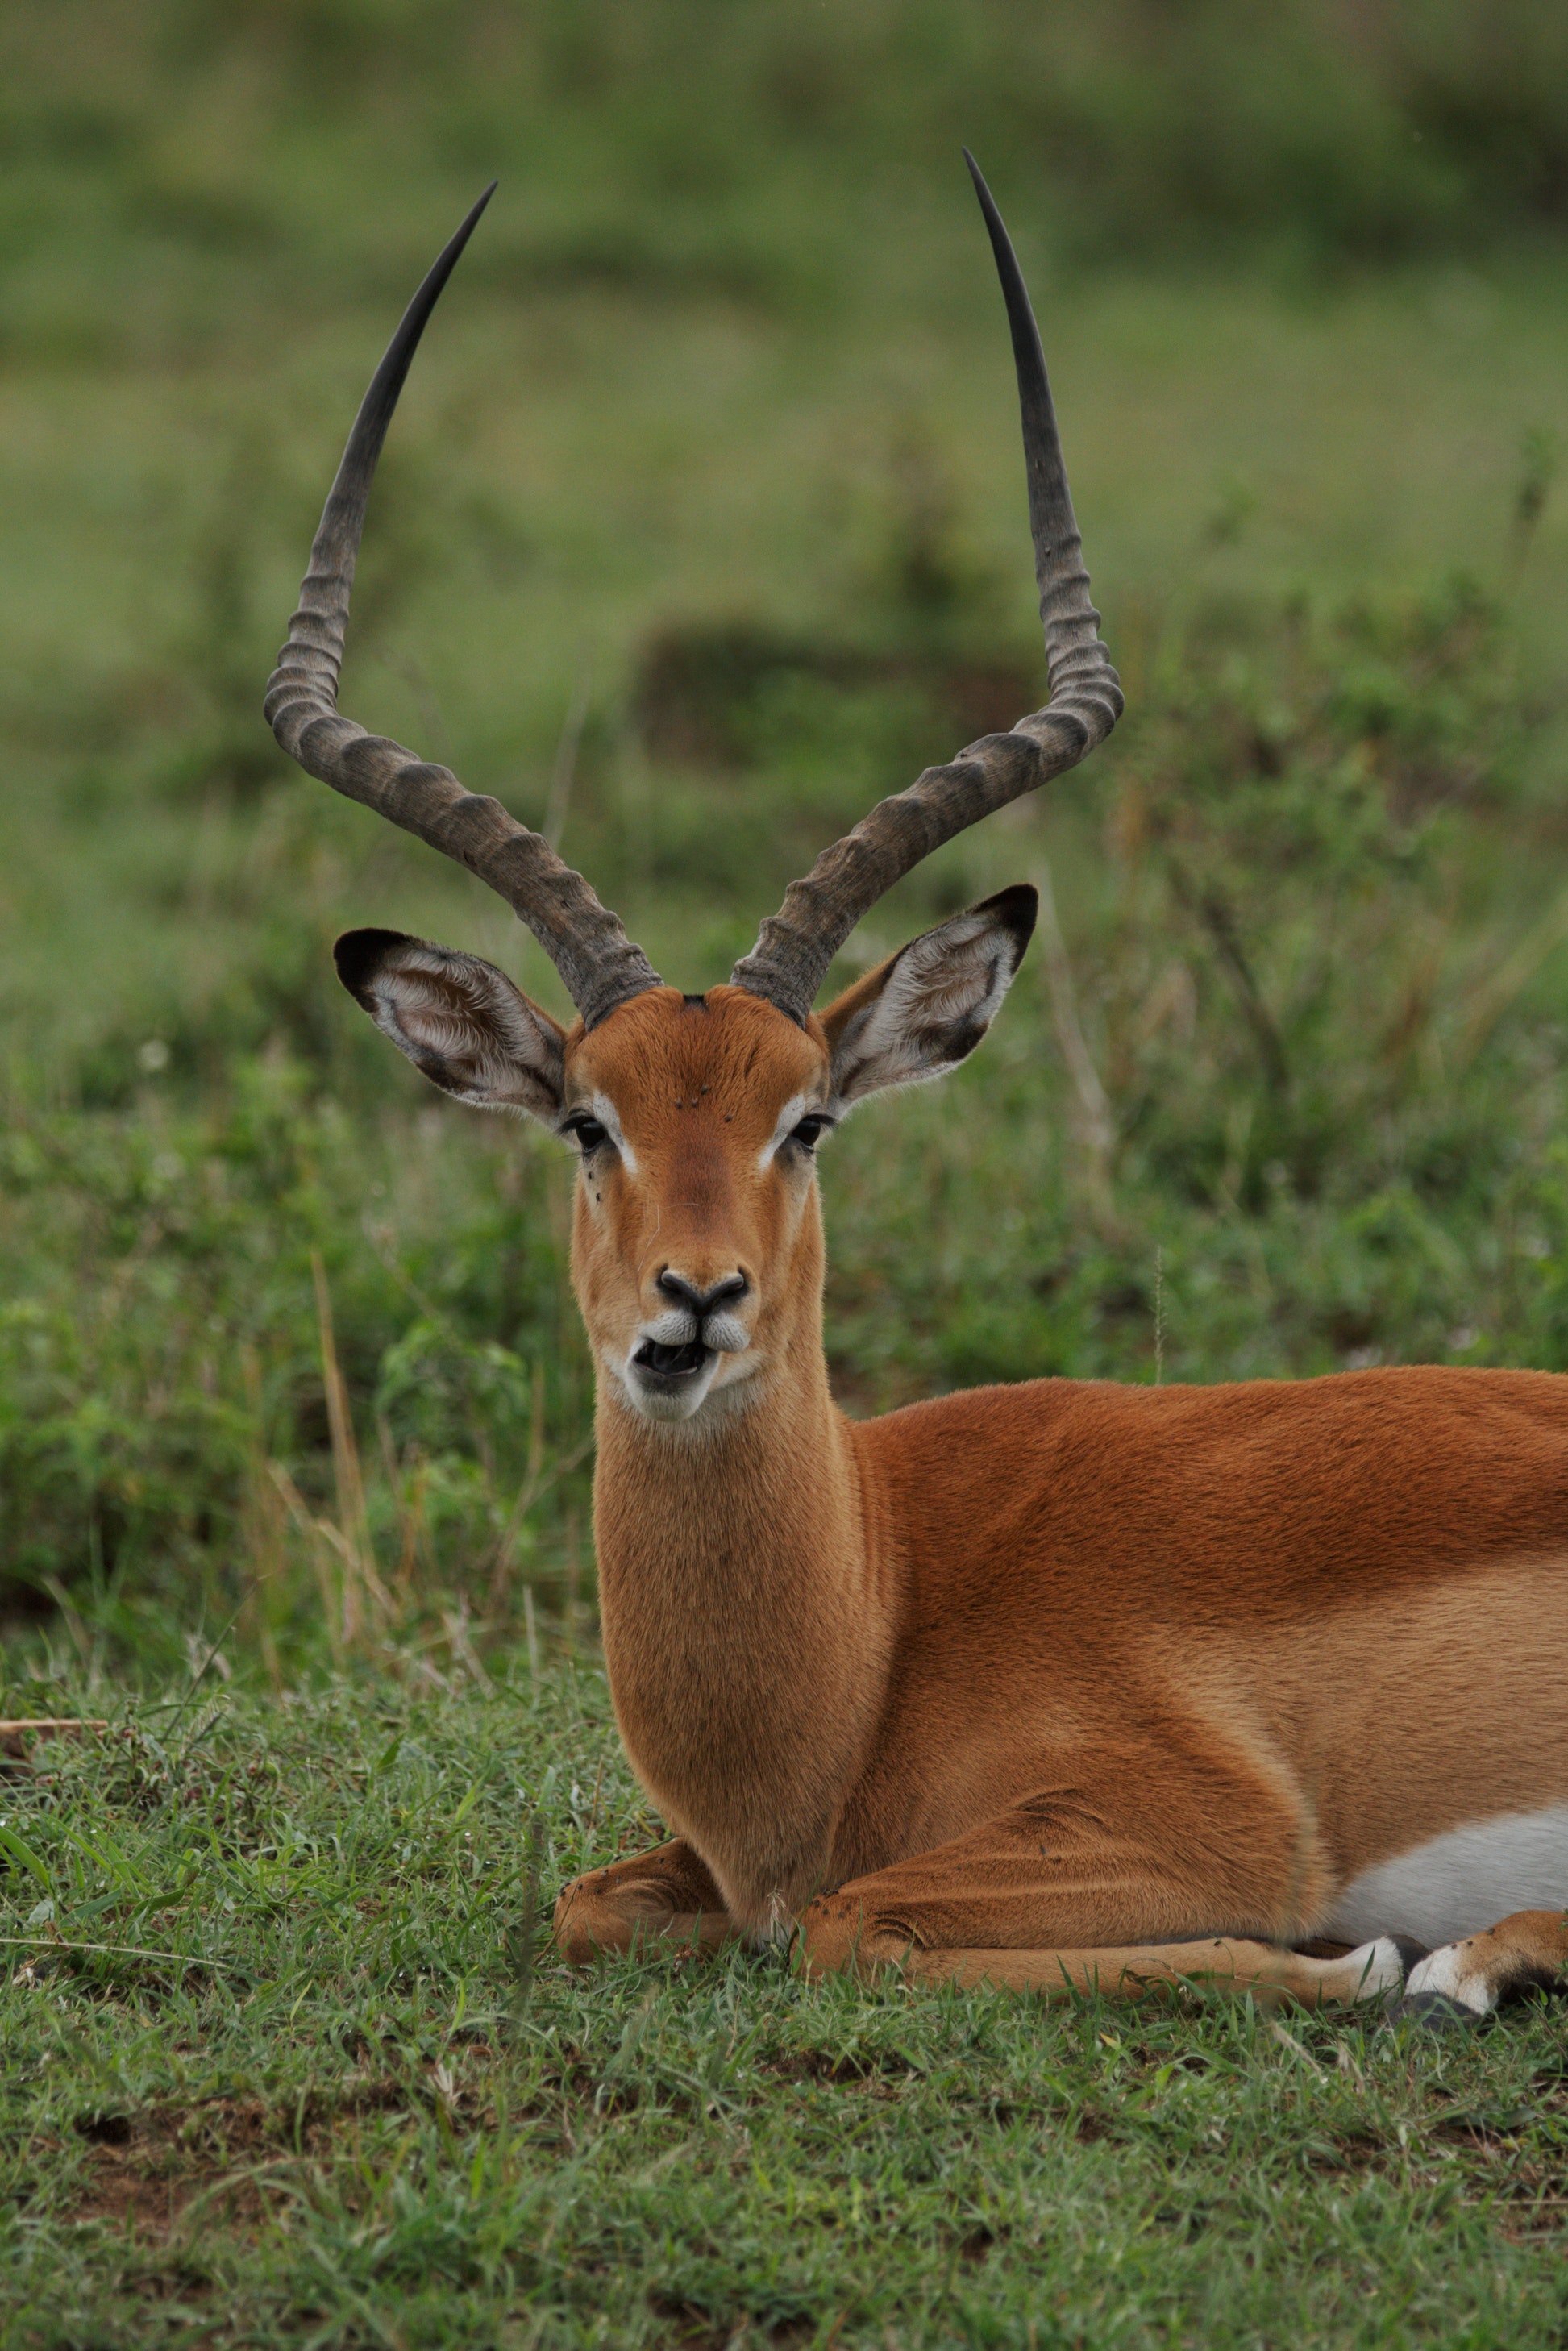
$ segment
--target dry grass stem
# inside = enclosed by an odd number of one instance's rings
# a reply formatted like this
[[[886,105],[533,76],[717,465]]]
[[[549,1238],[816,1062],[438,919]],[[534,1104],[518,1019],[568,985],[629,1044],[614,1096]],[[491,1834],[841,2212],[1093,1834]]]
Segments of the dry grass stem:
[[[1115,1223],[1110,1168],[1117,1134],[1113,1111],[1083,1034],[1071,962],[1059,921],[1050,866],[1042,857],[1037,861],[1035,879],[1040,896],[1040,927],[1053,1029],[1073,1088],[1076,1130],[1085,1154],[1090,1196],[1097,1220],[1105,1228]]]
[[[338,1553],[343,1566],[340,1583],[341,1637],[345,1650],[382,1636],[397,1614],[395,1602],[380,1576],[371,1542],[361,1467],[347,1392],[337,1356],[329,1285],[320,1252],[312,1250],[310,1259],[316,1298],[321,1367],[326,1397],[339,1520],[317,1520],[318,1531]]]

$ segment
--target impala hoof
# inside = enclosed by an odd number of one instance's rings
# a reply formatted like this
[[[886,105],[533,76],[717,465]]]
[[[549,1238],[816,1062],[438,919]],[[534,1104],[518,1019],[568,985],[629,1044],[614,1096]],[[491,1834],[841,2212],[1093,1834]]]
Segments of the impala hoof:
[[[1396,2024],[1407,2022],[1431,2031],[1446,2032],[1460,2026],[1471,2029],[1483,2020],[1480,2013],[1440,1991],[1417,1991],[1396,2001],[1390,2011],[1390,2022]]]

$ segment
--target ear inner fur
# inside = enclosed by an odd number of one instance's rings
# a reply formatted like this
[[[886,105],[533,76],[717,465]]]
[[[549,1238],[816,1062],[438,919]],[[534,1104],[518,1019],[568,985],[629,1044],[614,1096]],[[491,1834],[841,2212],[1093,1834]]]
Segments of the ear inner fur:
[[[552,1123],[559,1111],[563,1079],[563,1032],[552,1019],[523,995],[503,973],[482,959],[400,934],[373,930],[347,934],[338,941],[334,955],[344,984],[383,1031],[431,1081],[475,1107],[521,1110]]]
[[[1031,935],[1038,906],[1037,893],[1025,884],[988,900],[911,942],[839,1000],[821,1017],[832,1050],[832,1099],[845,1107],[885,1087],[919,1082],[946,1073],[975,1050],[996,1016]]]

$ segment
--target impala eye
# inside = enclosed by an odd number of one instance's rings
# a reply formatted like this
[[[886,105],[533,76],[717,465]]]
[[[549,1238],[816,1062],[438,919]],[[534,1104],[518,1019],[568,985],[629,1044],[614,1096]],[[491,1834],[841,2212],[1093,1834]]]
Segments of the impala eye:
[[[834,1122],[825,1115],[811,1114],[800,1121],[791,1132],[788,1139],[808,1152],[812,1151],[824,1132],[831,1131]]]
[[[608,1130],[601,1123],[583,1113],[577,1113],[568,1120],[561,1132],[576,1140],[585,1158],[610,1140]]]

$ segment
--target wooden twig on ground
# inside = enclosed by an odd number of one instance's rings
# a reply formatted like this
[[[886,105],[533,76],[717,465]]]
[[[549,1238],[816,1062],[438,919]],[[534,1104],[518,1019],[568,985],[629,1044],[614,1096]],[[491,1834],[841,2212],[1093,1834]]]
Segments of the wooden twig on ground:
[[[78,1718],[17,1718],[0,1719],[0,1755],[25,1761],[27,1755],[28,1738],[81,1738],[104,1732],[110,1728],[107,1720]]]

